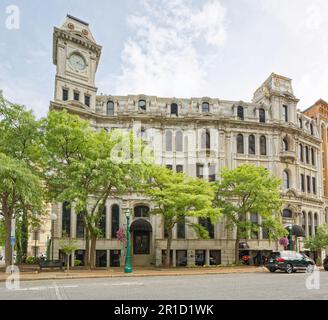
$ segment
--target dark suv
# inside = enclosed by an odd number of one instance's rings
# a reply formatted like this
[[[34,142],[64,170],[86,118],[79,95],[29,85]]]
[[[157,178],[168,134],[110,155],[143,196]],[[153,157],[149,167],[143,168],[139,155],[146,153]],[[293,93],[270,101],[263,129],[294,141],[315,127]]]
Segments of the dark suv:
[[[267,269],[271,272],[275,272],[276,270],[280,270],[284,271],[288,273],[296,272],[298,270],[304,270],[309,273],[313,273],[315,262],[304,254],[293,251],[281,251],[279,252],[275,252],[271,253],[266,265]]]

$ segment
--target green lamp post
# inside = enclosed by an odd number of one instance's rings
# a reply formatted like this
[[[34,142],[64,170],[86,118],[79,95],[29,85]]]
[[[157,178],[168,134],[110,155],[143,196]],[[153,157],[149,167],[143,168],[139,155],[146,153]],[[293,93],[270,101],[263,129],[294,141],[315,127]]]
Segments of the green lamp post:
[[[126,257],[125,262],[124,273],[132,273],[132,269],[130,257],[130,220],[131,212],[130,208],[125,209],[125,213],[127,221],[126,240],[127,244],[126,245]]]

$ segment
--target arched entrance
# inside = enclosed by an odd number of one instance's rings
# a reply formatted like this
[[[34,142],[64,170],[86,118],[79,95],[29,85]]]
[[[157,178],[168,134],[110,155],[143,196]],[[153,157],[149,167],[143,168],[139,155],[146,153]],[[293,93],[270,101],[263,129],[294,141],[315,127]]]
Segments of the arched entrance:
[[[152,227],[149,221],[142,218],[134,220],[130,227],[130,231],[132,234],[132,249],[133,259],[135,263],[141,265],[148,264],[150,260],[151,248],[151,239]]]

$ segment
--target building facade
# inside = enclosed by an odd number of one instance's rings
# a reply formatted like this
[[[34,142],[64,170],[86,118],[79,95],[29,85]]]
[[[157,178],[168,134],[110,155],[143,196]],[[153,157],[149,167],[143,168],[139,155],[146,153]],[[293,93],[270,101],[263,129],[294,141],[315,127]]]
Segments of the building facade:
[[[324,196],[322,167],[320,126],[317,121],[297,109],[298,99],[294,96],[291,79],[273,73],[255,92],[252,102],[234,101],[206,97],[181,99],[141,95],[115,96],[107,95],[97,95],[95,76],[101,55],[102,47],[96,43],[88,24],[68,15],[62,26],[54,29],[53,42],[53,62],[57,68],[55,83],[55,94],[50,106],[52,110],[66,110],[88,120],[95,130],[106,130],[119,129],[125,132],[132,130],[146,141],[154,153],[156,162],[179,172],[204,179],[215,180],[221,168],[233,169],[245,162],[265,167],[283,180],[282,194],[284,205],[281,219],[285,226],[301,226],[307,236],[315,235],[317,226],[325,222]],[[122,245],[116,238],[118,228],[125,228],[126,220],[124,213],[125,208],[133,208],[131,230],[132,264],[137,265],[161,265],[165,254],[166,241],[162,218],[148,214],[154,205],[144,197],[136,195],[128,195],[121,197],[108,199],[102,222],[103,239],[97,240],[96,265],[103,267],[116,266],[122,263],[124,252]],[[224,220],[214,225],[201,218],[200,223],[209,230],[210,240],[199,240],[194,231],[185,225],[178,225],[174,231],[171,253],[173,266],[223,264],[234,262],[234,232],[226,230]],[[60,256],[59,241],[64,234],[78,240],[79,248],[74,255],[76,259],[83,260],[85,243],[83,221],[67,203],[54,203],[51,210],[58,218],[55,224],[55,257]],[[251,234],[240,249],[254,255],[259,251],[264,254],[270,251],[282,249],[277,242],[270,242],[265,229],[256,234]],[[292,237],[296,249],[302,251],[303,236]],[[252,214],[249,219],[260,224],[260,217]]]

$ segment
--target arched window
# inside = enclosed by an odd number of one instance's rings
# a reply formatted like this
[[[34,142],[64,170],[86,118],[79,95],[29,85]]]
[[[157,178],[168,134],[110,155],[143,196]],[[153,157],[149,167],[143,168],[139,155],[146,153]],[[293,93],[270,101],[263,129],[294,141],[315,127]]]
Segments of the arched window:
[[[238,106],[237,113],[237,115],[240,120],[244,120],[244,108],[242,106]]]
[[[293,216],[292,211],[289,209],[284,209],[282,213],[282,217],[287,218],[292,218]]]
[[[210,109],[209,107],[209,103],[207,102],[203,102],[202,105],[202,113],[209,113]]]
[[[302,130],[303,126],[303,122],[301,118],[299,120],[299,126]]]
[[[138,103],[138,109],[141,111],[146,111],[146,101],[144,100],[139,100]]]
[[[178,116],[178,105],[176,103],[172,103],[171,106],[171,115],[175,115]]]
[[[318,222],[318,214],[316,213],[314,213],[314,228],[315,234],[313,235],[317,234]]]
[[[99,238],[106,238],[106,220],[107,222],[106,217],[106,205],[103,209],[99,223],[99,228],[101,232],[101,235],[100,233]]]
[[[290,188],[290,181],[289,172],[285,170],[283,173],[283,182],[284,190],[286,190]]]
[[[201,148],[204,149],[209,150],[210,148],[211,143],[210,140],[210,134],[209,130],[205,130],[207,131],[203,131],[201,137]]]
[[[254,155],[256,153],[255,148],[255,137],[254,135],[250,135],[249,138],[249,154]]]
[[[172,131],[166,131],[166,151],[172,151]]]
[[[210,239],[214,239],[214,226],[209,218],[199,218],[199,224],[208,232],[209,236]]]
[[[286,136],[283,140],[283,149],[284,151],[288,151],[289,149],[289,145],[287,137]]]
[[[114,114],[114,102],[112,101],[108,101],[107,104],[107,115],[109,116],[113,116]]]
[[[111,234],[112,238],[116,238],[117,236],[117,231],[119,230],[120,216],[120,207],[116,204],[112,206],[111,211]]]
[[[306,221],[305,219],[306,213],[303,211],[301,214],[300,222],[301,226],[304,231],[306,230]]]
[[[182,152],[183,150],[183,136],[181,131],[177,131],[175,137],[175,147],[177,152]]]
[[[310,125],[310,131],[311,135],[314,135],[314,128],[312,122]]]
[[[306,162],[308,165],[310,161],[309,160],[309,149],[307,145],[305,148],[305,156]]]
[[[266,122],[266,117],[265,110],[262,108],[260,108],[259,111],[259,122],[264,123]]]
[[[238,134],[237,139],[237,153],[240,154],[244,154],[244,138],[242,134]]]
[[[70,237],[71,233],[71,205],[69,202],[65,201],[62,205],[62,236],[65,237]]]
[[[149,210],[150,210],[148,206],[136,206],[134,209],[134,216],[135,218],[140,217],[138,218],[145,217],[149,217]]]
[[[299,159],[302,163],[304,160],[303,145],[301,144],[299,144]]]
[[[308,235],[311,236],[312,236],[312,229],[313,219],[312,214],[310,211],[308,214]]]
[[[315,161],[315,152],[313,148],[311,148],[311,162],[314,167],[315,165],[316,162]]]
[[[265,136],[261,136],[260,139],[260,155],[265,155],[263,156],[267,155],[267,147],[266,138]]]

